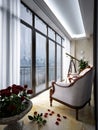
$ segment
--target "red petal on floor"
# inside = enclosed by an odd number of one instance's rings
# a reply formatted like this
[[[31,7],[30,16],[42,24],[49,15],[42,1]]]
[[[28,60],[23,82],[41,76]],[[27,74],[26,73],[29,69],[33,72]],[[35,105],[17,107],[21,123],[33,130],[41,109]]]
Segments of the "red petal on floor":
[[[59,125],[59,122],[56,121],[55,124],[58,125]]]
[[[51,112],[49,115],[52,116]]]
[[[57,121],[61,121],[61,119],[59,118],[57,118]]]
[[[65,119],[68,117],[64,116],[62,117]]]
[[[36,112],[35,110],[34,115],[37,115],[37,111]]]
[[[45,118],[47,118],[47,115],[44,115]]]
[[[45,113],[45,115],[48,115],[48,113]]]
[[[60,117],[60,114],[57,114],[58,117]]]
[[[52,111],[52,114],[54,114],[54,111]]]
[[[50,111],[50,109],[47,110]]]

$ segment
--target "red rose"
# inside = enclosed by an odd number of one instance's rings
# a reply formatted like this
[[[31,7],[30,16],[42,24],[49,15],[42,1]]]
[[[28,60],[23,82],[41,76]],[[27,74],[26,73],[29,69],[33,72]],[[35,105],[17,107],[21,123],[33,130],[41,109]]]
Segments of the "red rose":
[[[11,97],[11,93],[10,90],[6,89],[5,94],[5,96],[9,97],[10,95]]]
[[[35,110],[34,115],[37,115],[37,111],[36,112]]]
[[[18,85],[15,87],[21,91],[23,91],[24,88],[20,85]]]
[[[21,101],[22,101],[26,98],[24,96],[21,96]]]
[[[34,92],[31,90],[27,90],[27,94],[32,94]]]
[[[6,89],[11,90],[11,86],[7,86],[9,87]]]
[[[12,88],[12,93],[18,95],[19,93],[19,89],[16,88]]]
[[[26,84],[25,83],[24,88],[28,88],[28,85]]]
[[[2,89],[1,92],[1,96],[3,96],[3,98],[6,94],[6,89]]]
[[[13,83],[12,87],[16,87],[18,85],[14,84]]]

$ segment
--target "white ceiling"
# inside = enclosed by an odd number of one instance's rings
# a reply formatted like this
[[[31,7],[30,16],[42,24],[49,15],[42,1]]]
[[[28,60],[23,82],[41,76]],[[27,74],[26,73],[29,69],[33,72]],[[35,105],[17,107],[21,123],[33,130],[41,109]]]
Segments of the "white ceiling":
[[[94,4],[94,0],[44,0],[46,3],[54,13],[58,19],[67,31],[72,38],[74,38],[78,37],[82,34],[86,33],[86,35],[88,38],[91,34],[92,36],[93,30],[93,12]],[[80,16],[79,14],[79,10],[81,14]]]
[[[50,26],[54,29],[62,36],[66,35],[69,39],[74,39],[73,35],[76,36],[74,35],[81,36],[79,35],[83,33],[83,29],[81,24],[80,26],[81,20],[82,19],[78,15],[79,12],[76,10],[77,6],[77,1],[79,2],[78,5],[80,8],[80,10],[82,17],[84,28],[87,37],[91,36],[93,33],[93,16],[94,0],[21,0],[30,8],[39,16]],[[45,2],[45,1],[49,1],[51,4],[52,7],[56,9],[57,13],[53,13],[49,7]],[[66,22],[69,27],[68,28],[65,24],[65,20]],[[59,18],[58,17],[57,19],[58,15],[60,15]],[[61,20],[62,19],[64,20]]]
[[[94,12],[94,0],[79,0],[80,7],[82,15],[83,22],[87,36],[89,36],[93,34],[93,26]]]

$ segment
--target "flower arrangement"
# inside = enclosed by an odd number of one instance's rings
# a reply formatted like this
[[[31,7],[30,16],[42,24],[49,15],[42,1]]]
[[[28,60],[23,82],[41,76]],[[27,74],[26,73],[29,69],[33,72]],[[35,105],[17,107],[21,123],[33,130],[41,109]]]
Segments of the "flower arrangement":
[[[35,111],[33,116],[28,115],[30,116],[28,116],[29,120],[30,120],[37,123],[40,127],[41,126],[45,125],[47,121],[43,118],[43,113],[40,113],[40,114]]]
[[[79,72],[86,68],[88,65],[88,61],[84,61],[82,58],[79,62]]]
[[[33,92],[32,90],[26,89],[29,87],[26,85],[23,86],[14,84],[13,85],[8,87],[5,89],[0,90],[0,118],[10,117],[16,115],[20,114],[21,112],[25,110],[27,106],[26,101],[29,99]]]

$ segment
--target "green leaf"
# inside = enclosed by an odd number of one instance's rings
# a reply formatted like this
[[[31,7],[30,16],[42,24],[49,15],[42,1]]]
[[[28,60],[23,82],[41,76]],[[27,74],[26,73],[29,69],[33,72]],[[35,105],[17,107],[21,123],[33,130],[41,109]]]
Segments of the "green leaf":
[[[27,117],[31,120],[35,119],[31,116],[29,116]]]
[[[43,116],[43,113],[41,113],[40,116]]]
[[[43,120],[43,125],[45,125],[47,121],[45,120]]]

